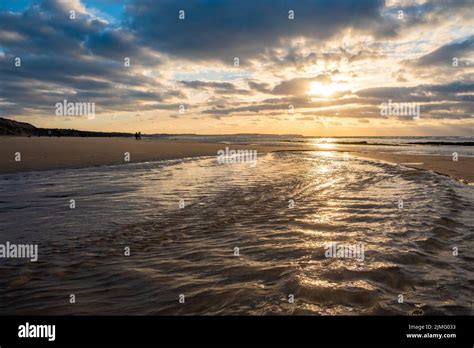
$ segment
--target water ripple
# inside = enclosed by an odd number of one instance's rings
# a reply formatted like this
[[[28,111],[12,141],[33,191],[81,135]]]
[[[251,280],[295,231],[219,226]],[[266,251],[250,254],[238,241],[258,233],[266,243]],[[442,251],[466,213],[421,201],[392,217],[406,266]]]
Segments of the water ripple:
[[[157,315],[226,314],[346,314],[470,314],[474,284],[474,233],[474,189],[438,175],[393,165],[352,158],[347,162],[338,153],[282,152],[259,156],[256,168],[244,164],[218,165],[214,158],[187,159],[121,166],[1,175],[0,242],[39,243],[39,262],[33,263],[23,260],[2,260],[0,266],[0,313],[5,314],[134,314]],[[325,258],[325,245],[332,242],[349,244],[364,243],[365,260]],[[75,305],[68,303],[71,292],[77,297]],[[180,293],[185,295],[185,304],[178,303]],[[75,199],[76,209],[70,209],[70,199]],[[125,247],[130,247],[130,256],[124,256]],[[459,250],[459,256],[453,256],[453,246]],[[403,304],[397,301],[400,294],[404,296]],[[295,303],[288,302],[290,294],[294,296]],[[403,210],[397,205],[403,199]],[[180,210],[180,199],[186,206]]]

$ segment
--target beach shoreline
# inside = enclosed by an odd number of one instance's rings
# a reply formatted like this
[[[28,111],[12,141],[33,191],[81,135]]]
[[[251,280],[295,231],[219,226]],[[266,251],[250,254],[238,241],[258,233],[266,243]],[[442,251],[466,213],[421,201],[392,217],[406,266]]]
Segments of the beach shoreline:
[[[346,152],[351,156],[363,158],[368,160],[381,161],[404,166],[420,170],[429,170],[470,185],[474,185],[474,158],[460,156],[456,162],[449,156],[402,154],[375,151],[361,151],[352,149],[348,146],[342,146],[332,149],[319,148],[315,146],[301,145],[285,146],[267,145],[231,144],[175,140],[153,139],[146,139],[138,141],[132,138],[116,138],[48,137],[0,137],[0,174],[40,170],[78,168],[166,160],[206,156],[217,156],[217,152],[227,147],[232,150],[255,150],[259,153],[264,153],[282,151],[325,151]],[[125,160],[128,152],[130,161]]]
[[[375,152],[353,152],[352,155],[366,159],[386,162],[403,166],[419,170],[431,171],[437,174],[447,176],[453,179],[468,185],[474,185],[474,158],[470,157],[459,157],[457,161],[453,161],[452,156],[428,155],[402,154]]]

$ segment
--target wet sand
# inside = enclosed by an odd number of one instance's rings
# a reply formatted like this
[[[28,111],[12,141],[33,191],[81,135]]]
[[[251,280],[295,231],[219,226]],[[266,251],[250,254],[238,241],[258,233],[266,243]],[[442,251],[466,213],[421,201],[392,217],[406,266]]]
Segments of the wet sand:
[[[132,138],[80,138],[70,137],[52,138],[40,137],[0,137],[0,173],[65,168],[76,168],[93,166],[140,162],[203,156],[215,156],[218,150],[222,150],[228,147],[237,150],[255,150],[259,153],[278,151],[327,151],[329,150],[306,145],[298,146],[284,146],[246,145],[242,144],[232,145],[213,143],[166,140],[145,140],[137,141]],[[469,184],[474,184],[474,158],[460,156],[457,162],[450,157],[442,156],[394,154],[374,151],[354,152],[348,147],[342,147],[333,151],[347,151],[351,155],[381,161],[399,164],[414,168],[425,170],[431,170],[440,174],[447,175]],[[21,161],[15,161],[15,155],[18,151],[21,155]],[[127,152],[131,155],[128,163],[124,158]]]
[[[392,163],[398,164],[413,168],[424,170],[430,170],[442,175],[446,175],[470,185],[474,185],[474,158],[470,157],[459,157],[457,162],[450,156],[415,155],[396,154],[373,152],[355,152],[350,155]]]
[[[254,150],[265,152],[285,149],[280,147],[241,145],[229,145],[216,143],[194,142],[167,140],[142,140],[138,141],[133,138],[87,138],[65,137],[58,138],[34,137],[29,138],[23,137],[2,137],[0,141],[0,172],[13,172],[29,170],[43,170],[59,168],[78,168],[82,167],[140,162],[203,156],[216,156],[218,150],[224,150],[227,146],[231,149]],[[15,161],[15,155],[18,151],[21,155],[21,161]],[[130,161],[125,161],[125,153],[130,153]]]

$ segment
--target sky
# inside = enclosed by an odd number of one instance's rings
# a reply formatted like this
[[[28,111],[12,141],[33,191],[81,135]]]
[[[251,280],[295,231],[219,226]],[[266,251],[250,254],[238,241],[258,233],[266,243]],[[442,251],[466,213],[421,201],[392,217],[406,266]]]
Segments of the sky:
[[[155,133],[231,134],[238,133],[300,134],[308,136],[387,136],[474,135],[474,0],[301,0],[297,1],[283,0],[101,0],[1,0],[0,8],[0,116],[48,128]],[[56,105],[65,101],[75,103],[94,103],[95,117],[76,115],[58,115]],[[407,112],[409,106],[417,106],[419,113]]]

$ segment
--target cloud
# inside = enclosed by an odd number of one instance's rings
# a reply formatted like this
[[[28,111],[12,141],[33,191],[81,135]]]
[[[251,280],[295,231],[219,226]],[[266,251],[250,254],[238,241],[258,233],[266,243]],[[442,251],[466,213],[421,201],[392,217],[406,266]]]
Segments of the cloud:
[[[271,85],[269,84],[264,82],[248,81],[248,84],[249,88],[258,92],[271,94]]]
[[[411,62],[410,62],[413,66],[420,67],[430,67],[434,65],[438,65],[452,67],[453,65],[453,58],[458,58],[460,66],[466,66],[466,62],[463,61],[463,59],[468,57],[474,60],[474,35],[460,42],[455,42],[444,45],[433,51]]]
[[[152,76],[144,73],[143,66],[149,68],[162,64],[157,55],[139,46],[133,34],[127,29],[110,27],[105,20],[98,18],[78,1],[69,2],[49,0],[34,4],[21,12],[0,11],[0,35],[1,39],[0,74],[2,82],[0,86],[0,95],[4,103],[3,114],[17,115],[23,113],[29,113],[33,110],[40,114],[51,115],[54,109],[54,104],[62,99],[96,102],[98,112],[130,110],[150,101],[159,102],[170,102],[186,98],[182,92]],[[126,67],[124,63],[125,55],[131,58],[131,67]],[[21,67],[14,67],[14,61],[17,57],[21,59]],[[76,11],[76,16],[73,20],[69,16],[72,9]],[[21,38],[16,41],[11,38]]]
[[[294,112],[298,114],[318,116],[325,116],[355,118],[381,118],[380,105],[391,100],[395,102],[420,103],[424,118],[431,119],[445,118],[450,119],[468,119],[474,116],[474,83],[453,82],[448,84],[440,85],[422,85],[411,87],[376,87],[359,90],[353,94],[349,92],[331,100],[315,100],[310,97],[271,98],[244,106],[211,108],[203,110],[203,114],[219,115],[219,117],[241,115],[251,115],[257,113],[263,116],[272,111],[277,111],[282,115],[288,115],[289,105],[294,105]]]
[[[327,75],[323,74],[310,78],[296,78],[289,80],[283,81],[274,87],[271,91],[272,94],[283,95],[303,95],[308,93],[311,83],[314,82],[328,83],[332,80]]]
[[[261,1],[252,1],[230,0],[225,1],[209,0],[194,1],[184,0],[138,0],[128,3],[126,7],[127,23],[137,34],[145,45],[149,45],[157,50],[191,60],[215,59],[231,63],[234,57],[240,57],[242,63],[267,49],[280,46],[282,40],[291,38],[306,37],[315,40],[327,40],[348,27],[365,32],[380,32],[383,19],[379,13],[384,4],[384,0],[302,0],[291,2],[285,0]],[[290,20],[287,13],[291,10],[295,12],[295,19]],[[184,11],[185,18],[181,21],[178,16],[180,10]]]
[[[474,82],[466,83],[456,81],[451,83],[440,85],[421,85],[413,87],[377,87],[360,90],[355,93],[358,96],[377,100],[392,99],[397,99],[408,102],[411,101],[416,102],[440,101],[449,100],[453,98],[462,99],[462,95],[457,95],[461,93],[474,93]]]
[[[14,52],[18,55],[25,54],[55,54],[59,52],[63,55],[75,56],[83,51],[82,42],[86,36],[102,31],[108,23],[86,12],[83,6],[77,1],[72,1],[70,6],[66,6],[66,2],[46,0],[27,8],[23,13],[4,11],[0,12],[0,31],[13,31],[24,39],[20,40],[2,42],[2,47],[8,51]],[[76,10],[76,19],[70,19],[70,10]]]
[[[90,7],[95,1],[72,1],[46,0],[33,2],[25,9],[0,10],[0,99],[3,116],[30,115],[51,115],[55,103],[62,99],[95,101],[98,113],[122,112],[129,113],[127,122],[133,123],[136,110],[176,117],[179,105],[186,105],[186,114],[178,117],[205,119],[211,117],[219,119],[237,116],[251,116],[264,122],[269,116],[279,120],[287,118],[289,105],[293,105],[296,115],[302,122],[318,116],[361,119],[356,124],[363,124],[367,120],[380,117],[379,104],[388,100],[420,103],[426,119],[467,120],[473,116],[474,39],[467,22],[474,12],[467,1],[408,1],[356,0],[243,1],[231,0],[144,0],[128,1],[125,7],[115,6],[113,12],[107,12],[108,6]],[[308,95],[312,82],[319,82],[322,86],[335,84],[338,89],[327,98]],[[22,57],[22,67],[14,67],[15,57]],[[459,68],[452,67],[452,57],[459,57]],[[185,10],[185,20],[178,20],[178,10]],[[401,8],[404,12],[404,20],[397,20],[397,14]],[[294,10],[295,20],[288,20],[288,10]],[[124,66],[124,57],[131,58],[131,67]],[[70,9],[76,10],[76,19],[69,19]],[[234,66],[234,57],[239,57],[241,66]]]
[[[179,81],[180,84],[189,88],[195,89],[208,90],[212,90],[218,93],[223,94],[240,94],[247,95],[251,93],[249,90],[241,89],[237,88],[234,84],[227,82],[217,82],[199,81],[193,80],[195,81]]]

